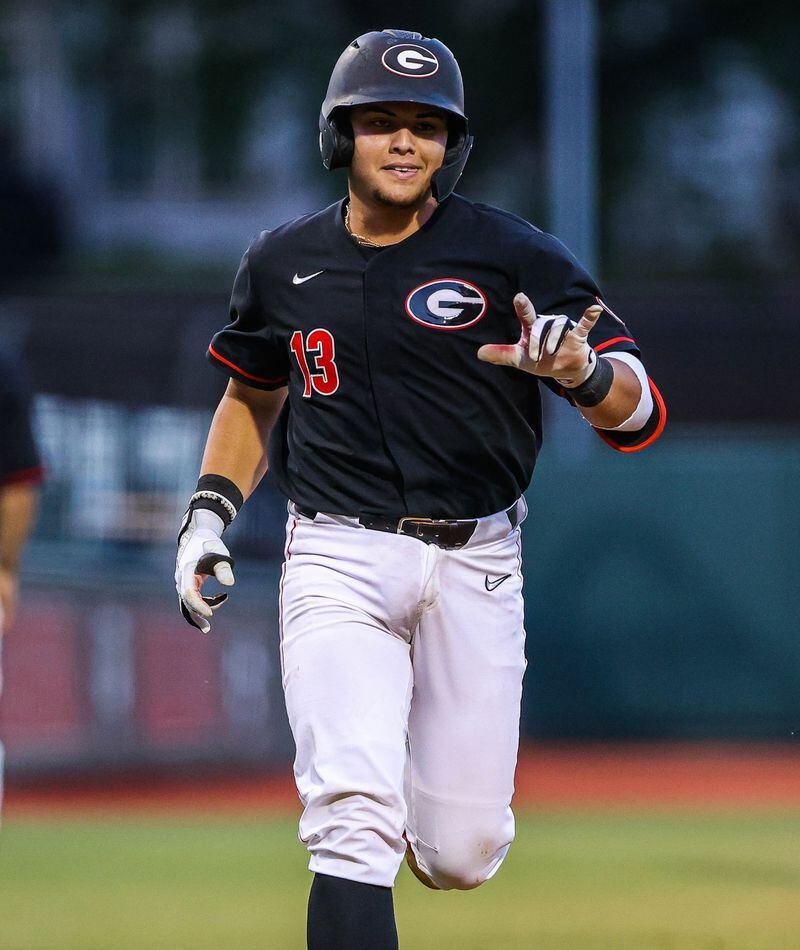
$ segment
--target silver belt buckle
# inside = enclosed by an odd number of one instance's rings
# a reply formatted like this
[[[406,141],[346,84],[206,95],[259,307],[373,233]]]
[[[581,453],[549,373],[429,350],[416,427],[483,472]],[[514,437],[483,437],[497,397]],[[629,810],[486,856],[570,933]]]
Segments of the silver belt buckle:
[[[405,536],[414,537],[427,543],[432,543],[444,549],[456,549],[464,545],[463,543],[455,544],[442,544],[440,539],[442,534],[434,531],[434,535],[430,538],[426,538],[419,529],[424,526],[430,526],[435,529],[438,526],[450,528],[460,522],[452,519],[438,519],[411,517],[405,517],[398,520],[397,532]],[[406,523],[416,527],[416,530],[409,532],[404,531]]]
[[[397,526],[397,532],[402,533],[404,524],[407,522],[411,522],[415,524],[436,524],[441,522],[434,519],[409,516],[408,517],[404,517],[399,520]]]

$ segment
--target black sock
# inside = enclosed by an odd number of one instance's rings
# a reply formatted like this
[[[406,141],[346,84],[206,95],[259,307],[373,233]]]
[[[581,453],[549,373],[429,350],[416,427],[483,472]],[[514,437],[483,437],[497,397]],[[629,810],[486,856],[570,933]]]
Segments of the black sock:
[[[393,908],[392,889],[317,873],[312,884],[308,908],[307,942],[308,950],[398,950],[398,940]]]

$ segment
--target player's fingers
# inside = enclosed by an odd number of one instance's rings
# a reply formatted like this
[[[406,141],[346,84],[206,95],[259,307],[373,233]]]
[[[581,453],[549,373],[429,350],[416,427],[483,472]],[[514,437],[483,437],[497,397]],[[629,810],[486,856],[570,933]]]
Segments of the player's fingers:
[[[218,582],[226,586],[234,586],[235,580],[230,564],[225,561],[220,561],[213,568],[214,574]]]
[[[206,634],[210,632],[210,623],[204,618],[189,609],[181,597],[179,597],[179,604],[180,612],[184,619],[191,625]]]
[[[210,634],[211,626],[208,620],[198,615],[192,611],[188,611],[189,614],[195,626],[204,634]]]
[[[548,355],[552,356],[559,350],[567,334],[576,324],[566,316],[562,316],[556,321],[551,329],[544,347],[544,352]]]
[[[585,310],[582,316],[572,332],[574,336],[582,340],[586,340],[591,330],[604,310],[600,305],[593,305]]]
[[[539,317],[534,323],[531,329],[528,352],[531,359],[538,361],[544,353],[544,348],[555,322],[555,318],[551,317]]]
[[[199,575],[211,575],[215,574],[217,566],[224,563],[228,564],[232,568],[234,563],[233,559],[230,555],[225,547],[221,543],[217,546],[223,550],[210,550],[197,560],[195,569],[195,573]],[[210,547],[208,543],[205,547]]]
[[[536,318],[537,314],[534,306],[530,299],[524,293],[520,292],[515,295],[514,300],[514,307],[521,324],[525,328],[530,327]]]
[[[206,604],[198,590],[190,588],[185,588],[181,594],[181,599],[188,609],[193,613],[210,620],[213,616],[211,607]]]
[[[523,355],[521,347],[517,344],[487,344],[480,347],[477,352],[477,355],[480,360],[498,365],[512,366],[518,368]]]
[[[210,626],[209,617],[202,615],[197,611],[189,607],[182,596],[179,600],[181,614],[188,623],[197,628],[202,632],[206,634],[210,632]]]

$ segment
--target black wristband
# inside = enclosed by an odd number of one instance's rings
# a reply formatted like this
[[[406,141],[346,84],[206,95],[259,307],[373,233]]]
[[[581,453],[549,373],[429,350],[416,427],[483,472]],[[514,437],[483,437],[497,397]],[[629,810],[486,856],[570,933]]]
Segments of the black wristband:
[[[203,508],[213,511],[221,517],[226,527],[234,520],[244,501],[241,491],[231,480],[224,476],[213,474],[200,475],[196,490],[190,501],[189,510]]]
[[[567,394],[574,404],[580,407],[589,408],[596,406],[605,399],[611,388],[614,378],[614,368],[610,361],[602,357],[598,357],[595,368],[590,376],[579,386],[565,390]]]

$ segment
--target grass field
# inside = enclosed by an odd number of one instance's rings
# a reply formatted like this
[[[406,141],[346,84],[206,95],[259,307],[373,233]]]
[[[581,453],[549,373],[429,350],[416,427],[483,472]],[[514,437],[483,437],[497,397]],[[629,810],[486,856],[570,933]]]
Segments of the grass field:
[[[404,867],[397,882],[396,903],[402,950],[743,950],[800,950],[800,814],[568,814],[530,813],[519,820],[517,841],[499,875],[476,892],[435,894],[419,886]],[[0,836],[0,947],[4,950],[129,950],[140,948],[171,950],[303,950],[305,905],[309,881],[303,848],[296,840],[294,819],[212,817],[183,820],[154,818],[15,820],[6,823]]]

